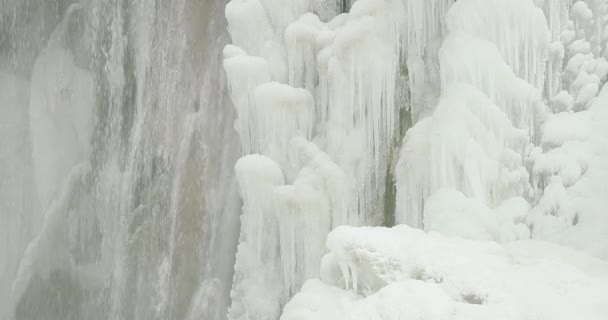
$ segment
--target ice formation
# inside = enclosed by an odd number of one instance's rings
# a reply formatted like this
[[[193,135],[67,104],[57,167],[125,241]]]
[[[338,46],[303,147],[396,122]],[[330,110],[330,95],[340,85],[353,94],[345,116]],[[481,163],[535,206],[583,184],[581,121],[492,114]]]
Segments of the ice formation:
[[[150,5],[145,1],[29,0],[0,0],[0,26],[10,29],[0,35],[0,221],[0,293],[0,319],[15,320],[36,318],[265,320],[344,319],[606,319],[608,315],[608,214],[608,153],[608,0],[177,0]]]
[[[535,7],[532,1],[524,0],[505,1],[501,0],[484,0],[472,1],[457,1],[450,10],[446,18],[447,29],[453,33],[466,33],[494,43],[502,55],[504,60],[518,77],[523,79],[538,89],[542,89],[544,85],[545,65],[550,37],[545,16],[541,10]]]
[[[599,97],[589,110],[577,113],[556,113],[546,122],[543,139],[545,152],[538,155],[532,172],[537,184],[546,186],[537,204],[528,217],[533,238],[548,240],[573,247],[604,259],[608,257],[607,224],[605,212],[607,190],[603,182],[607,172],[606,162],[607,156],[605,151],[607,145],[605,120],[607,116],[608,102],[605,97]]]
[[[453,188],[478,201],[483,205],[495,206],[508,195],[521,195],[527,186],[527,173],[523,166],[519,152],[526,143],[527,135],[514,128],[508,118],[493,102],[477,89],[468,85],[453,85],[445,90],[433,115],[420,121],[407,133],[396,172],[397,178],[397,222],[419,227],[423,226],[423,213],[428,196],[442,188]]]
[[[590,137],[600,137],[599,128],[591,129],[592,113],[603,119],[598,107],[579,113],[596,103],[606,76],[605,60],[600,56],[605,40],[598,40],[603,19],[592,19],[606,7],[593,1],[477,1],[385,1],[363,0],[355,2],[349,11],[330,20],[305,10],[317,8],[311,3],[297,0],[283,16],[276,17],[279,6],[269,8],[264,1],[248,3],[255,12],[249,18],[265,20],[258,25],[261,40],[251,44],[243,21],[234,20],[242,2],[232,1],[227,12],[235,45],[242,45],[248,51],[226,47],[224,63],[233,89],[232,96],[239,114],[240,137],[245,140],[264,122],[257,91],[275,86],[274,95],[289,87],[294,100],[304,88],[314,100],[307,132],[288,120],[270,126],[281,135],[254,148],[245,148],[245,154],[261,151],[280,167],[288,184],[276,187],[272,199],[280,232],[278,261],[283,265],[282,295],[277,301],[280,308],[307,279],[318,277],[322,280],[309,280],[283,309],[281,319],[386,319],[412,317],[416,319],[523,318],[533,315],[571,317],[574,309],[546,310],[546,301],[568,301],[581,296],[554,295],[550,283],[539,280],[533,290],[535,300],[520,299],[526,283],[545,268],[543,254],[558,260],[565,271],[580,268],[594,288],[572,287],[573,292],[587,291],[595,298],[606,286],[606,274],[591,272],[584,262],[572,266],[566,262],[572,251],[524,239],[534,238],[553,241],[603,256],[603,239],[606,232],[599,226],[592,230],[580,225],[584,216],[595,222],[603,221],[592,208],[602,208],[602,204],[583,206],[577,197],[589,194],[587,173],[593,168],[603,173],[603,165],[594,162]],[[401,226],[393,229],[344,228],[340,225],[371,225],[391,220],[423,229],[430,235]],[[321,154],[325,170],[293,154]],[[492,264],[496,271],[470,272],[481,276],[481,282],[465,273],[482,264]],[[606,311],[589,302],[588,317],[600,319]],[[252,64],[233,67],[234,56],[248,57]],[[582,255],[595,271],[601,269],[604,263]],[[322,245],[329,230],[337,227],[327,238],[328,253],[321,259]],[[424,256],[429,252],[443,260],[434,263]],[[269,55],[264,47],[277,47],[278,54]],[[387,195],[395,178],[394,200]],[[504,279],[511,284],[503,289],[496,280]],[[454,266],[455,260],[463,262],[461,274]],[[237,258],[237,269],[248,263]],[[533,250],[539,256],[530,257],[525,250]],[[591,20],[597,22],[596,29],[589,28]],[[244,207],[244,216],[255,214]],[[457,247],[467,259],[460,260]],[[397,202],[393,213],[390,201]]]
[[[268,195],[273,193],[275,188],[284,183],[283,174],[279,166],[270,159],[259,155],[249,155],[239,160],[235,168],[239,182],[244,205],[243,209],[244,213],[241,219],[241,234],[237,254],[237,263],[235,269],[235,284],[231,296],[233,300],[229,315],[231,319],[247,319],[251,317],[258,319],[272,319],[278,317],[280,313],[280,305],[283,295],[281,283],[282,279],[282,271],[280,263],[279,226],[272,197],[259,197],[260,193]]]

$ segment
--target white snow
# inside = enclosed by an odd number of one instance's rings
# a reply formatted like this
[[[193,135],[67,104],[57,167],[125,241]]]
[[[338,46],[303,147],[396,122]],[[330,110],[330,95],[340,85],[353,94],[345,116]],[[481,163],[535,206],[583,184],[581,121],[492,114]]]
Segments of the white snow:
[[[517,241],[503,247],[492,242],[464,240],[416,230],[406,226],[399,226],[391,229],[342,227],[333,231],[328,239],[330,262],[324,267],[341,269],[333,283],[328,281],[310,280],[303,288],[285,307],[281,320],[332,319],[516,319],[604,319],[607,309],[608,264],[602,261],[553,244],[531,240]]]

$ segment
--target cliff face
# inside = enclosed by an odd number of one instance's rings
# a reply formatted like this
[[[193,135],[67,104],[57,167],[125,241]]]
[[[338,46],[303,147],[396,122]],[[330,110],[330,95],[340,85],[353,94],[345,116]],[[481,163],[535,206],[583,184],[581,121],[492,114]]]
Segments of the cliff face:
[[[15,147],[2,148],[2,171],[12,184],[0,189],[1,199],[11,199],[2,212],[2,233],[7,239],[2,248],[2,315],[12,319],[62,318],[69,319],[145,318],[150,319],[226,318],[238,231],[239,201],[233,170],[240,148],[233,126],[234,110],[228,98],[221,61],[221,50],[228,40],[222,2],[188,0],[168,3],[154,3],[131,1],[84,1],[70,7],[68,1],[9,1],[2,11],[2,57],[3,85],[0,91],[2,97],[15,97],[1,112],[10,125],[1,129],[14,137]]]

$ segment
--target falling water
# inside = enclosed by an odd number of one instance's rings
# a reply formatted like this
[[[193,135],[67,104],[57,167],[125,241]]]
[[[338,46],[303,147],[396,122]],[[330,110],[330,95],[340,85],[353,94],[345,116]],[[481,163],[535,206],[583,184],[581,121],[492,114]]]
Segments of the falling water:
[[[83,0],[74,5],[74,0],[0,0],[0,222],[0,319],[222,319],[227,313],[238,231],[239,200],[233,169],[241,150],[233,127],[234,111],[228,98],[221,61],[221,50],[229,40],[223,15],[224,1],[188,0],[166,1]]]

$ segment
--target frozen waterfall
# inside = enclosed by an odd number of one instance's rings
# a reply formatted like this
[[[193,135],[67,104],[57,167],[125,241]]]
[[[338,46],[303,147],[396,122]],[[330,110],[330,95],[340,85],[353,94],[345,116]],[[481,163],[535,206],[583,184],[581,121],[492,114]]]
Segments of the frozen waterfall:
[[[608,319],[608,103],[608,0],[0,0],[0,320],[71,319],[337,320]]]

